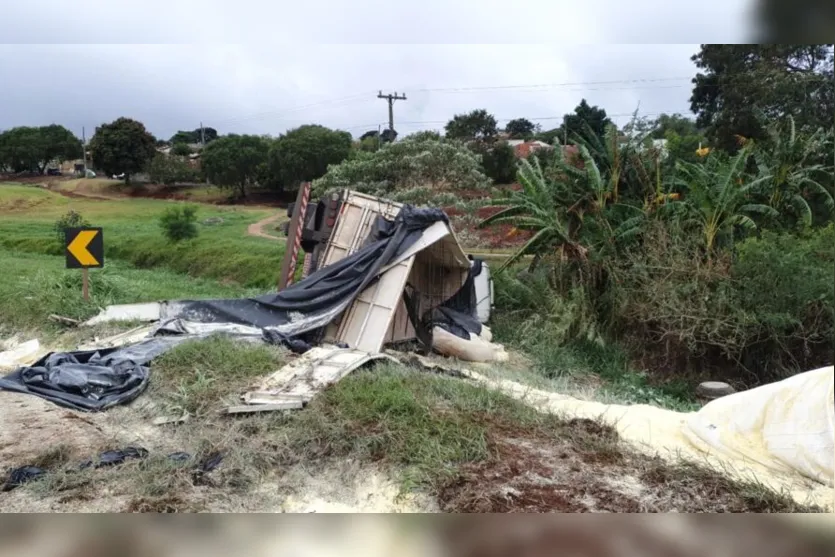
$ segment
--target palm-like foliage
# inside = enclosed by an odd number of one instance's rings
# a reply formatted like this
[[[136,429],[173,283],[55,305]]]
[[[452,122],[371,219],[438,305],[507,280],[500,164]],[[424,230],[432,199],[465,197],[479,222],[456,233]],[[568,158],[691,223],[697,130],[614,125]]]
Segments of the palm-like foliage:
[[[509,223],[520,230],[533,231],[533,236],[517,252],[507,259],[501,268],[511,265],[524,256],[529,255],[541,256],[549,251],[560,249],[575,256],[584,257],[586,250],[571,238],[568,215],[563,200],[565,196],[565,183],[545,179],[538,160],[534,159],[533,163],[527,160],[521,162],[518,179],[522,187],[521,191],[513,191],[507,199],[493,199],[492,204],[507,207],[481,222],[479,226],[484,227],[494,224]]]
[[[618,182],[600,170],[593,156],[584,144],[578,145],[579,161],[569,160],[562,149],[557,148],[548,173],[543,172],[538,159],[522,160],[518,177],[522,189],[511,193],[509,197],[491,200],[491,204],[507,207],[484,221],[478,226],[485,227],[493,224],[508,223],[519,229],[533,232],[532,238],[507,260],[502,268],[512,264],[524,255],[535,255],[536,261],[543,256],[556,253],[574,260],[585,260],[591,248],[604,254],[618,240],[626,239],[637,234],[643,221],[643,213],[640,208],[614,203],[614,193]]]
[[[704,239],[704,245],[709,255],[715,249],[717,239],[722,235],[731,235],[735,226],[750,230],[756,229],[757,225],[751,216],[756,214],[776,216],[777,212],[766,204],[751,203],[752,194],[765,183],[773,178],[769,175],[760,176],[754,179],[748,179],[744,172],[744,165],[750,155],[750,147],[745,147],[735,156],[729,159],[717,154],[711,154],[704,163],[690,163],[678,161],[678,183],[686,192],[685,200],[667,204],[666,207],[685,223],[698,226]]]
[[[781,215],[791,216],[806,226],[811,226],[813,214],[809,199],[816,195],[822,202],[827,216],[832,215],[835,205],[831,192],[814,178],[832,171],[831,167],[815,163],[814,158],[825,151],[830,139],[831,132],[821,129],[805,139],[801,137],[796,132],[794,119],[789,115],[785,132],[774,126],[769,129],[770,140],[768,148],[757,148],[753,154],[759,174],[771,178],[763,182],[759,192],[766,203]]]

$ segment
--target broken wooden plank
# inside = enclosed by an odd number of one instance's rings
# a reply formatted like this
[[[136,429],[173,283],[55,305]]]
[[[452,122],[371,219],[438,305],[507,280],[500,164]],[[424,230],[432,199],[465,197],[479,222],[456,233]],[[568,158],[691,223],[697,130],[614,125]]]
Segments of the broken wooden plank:
[[[81,322],[81,321],[74,319],[54,314],[51,314],[47,317],[51,320],[56,321],[60,323],[72,326],[78,326]]]
[[[304,405],[302,401],[290,401],[268,404],[257,404],[233,406],[226,409],[226,414],[231,414],[254,413],[274,411],[302,409]]]
[[[152,424],[156,426],[166,425],[167,424],[184,423],[188,421],[191,416],[187,413],[180,416],[163,416],[152,419]]]
[[[310,400],[304,396],[291,394],[257,391],[245,393],[242,397],[245,404],[272,404],[286,402],[300,402],[304,404]]]

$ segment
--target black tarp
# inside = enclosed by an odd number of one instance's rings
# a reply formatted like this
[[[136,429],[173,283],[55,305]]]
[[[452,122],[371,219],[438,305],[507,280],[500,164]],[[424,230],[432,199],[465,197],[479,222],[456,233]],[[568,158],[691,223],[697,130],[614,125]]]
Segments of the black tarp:
[[[438,209],[421,209],[405,205],[393,222],[377,222],[369,242],[354,254],[334,264],[319,270],[282,291],[254,298],[171,302],[166,307],[165,319],[214,324],[233,324],[262,329],[264,340],[284,343],[297,351],[303,351],[305,336],[314,334],[333,320],[366,288],[378,277],[381,269],[394,260],[419,239],[426,228],[439,221],[448,222],[446,215]],[[33,394],[61,405],[81,410],[95,411],[132,400],[144,390],[149,380],[148,362],[175,344],[192,336],[170,336],[172,329],[162,322],[159,336],[127,348],[49,354],[31,366],[21,368],[0,380],[0,389]]]
[[[475,287],[475,278],[482,272],[482,260],[475,259],[471,267],[466,281],[458,291],[437,307],[430,309],[424,319],[425,323],[424,327],[431,331],[432,327],[438,326],[461,338],[470,340],[470,333],[480,335],[482,331],[482,325],[477,316],[477,303]]]
[[[147,365],[151,360],[188,337],[153,338],[129,347],[47,354],[31,366],[19,368],[0,380],[0,389],[36,395],[62,406],[84,411],[98,411],[133,400],[146,389],[149,379],[149,369]]]

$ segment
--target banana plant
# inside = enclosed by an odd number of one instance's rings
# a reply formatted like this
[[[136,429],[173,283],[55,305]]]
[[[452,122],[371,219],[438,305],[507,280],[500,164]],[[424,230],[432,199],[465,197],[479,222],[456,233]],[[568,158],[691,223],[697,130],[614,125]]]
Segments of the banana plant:
[[[771,177],[762,183],[760,192],[767,204],[781,215],[794,217],[806,227],[812,224],[813,213],[810,204],[810,198],[815,195],[822,203],[828,217],[835,211],[835,202],[829,190],[814,178],[817,176],[832,172],[832,168],[814,162],[814,157],[825,150],[831,139],[831,132],[820,129],[807,138],[798,137],[793,117],[788,116],[785,134],[776,125],[769,128],[770,144],[768,149],[756,147],[753,154],[759,175]]]
[[[507,207],[479,223],[480,228],[503,223],[512,224],[516,229],[534,232],[533,236],[511,256],[506,259],[500,270],[513,264],[523,257],[529,255],[535,256],[534,264],[541,258],[551,253],[576,258],[585,258],[588,250],[573,238],[570,230],[568,213],[565,203],[567,181],[551,180],[545,178],[538,159],[534,159],[532,164],[528,159],[522,159],[517,179],[523,188],[519,191],[512,191],[507,198],[492,199],[491,204]],[[568,170],[569,174],[576,175],[576,169]]]
[[[745,174],[744,167],[751,153],[751,146],[746,146],[730,159],[718,154],[710,154],[703,163],[691,163],[680,161],[677,166],[679,186],[685,190],[685,200],[668,202],[666,206],[684,223],[697,226],[703,236],[705,248],[709,258],[716,247],[717,239],[722,235],[732,235],[735,226],[747,230],[754,230],[758,227],[752,215],[777,216],[777,211],[768,205],[752,202],[752,195],[764,184],[772,179],[772,175],[761,175],[752,179]]]

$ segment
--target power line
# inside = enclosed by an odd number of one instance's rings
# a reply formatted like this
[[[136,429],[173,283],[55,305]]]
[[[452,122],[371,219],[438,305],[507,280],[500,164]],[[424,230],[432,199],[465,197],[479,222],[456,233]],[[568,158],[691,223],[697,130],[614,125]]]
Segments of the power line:
[[[692,76],[688,77],[678,77],[646,79],[617,80],[601,81],[573,82],[518,85],[478,86],[470,87],[429,88],[415,89],[411,89],[415,92],[451,92],[474,91],[504,90],[519,89],[542,88],[540,89],[579,86],[619,84],[632,83],[653,83],[671,81],[691,80]]]

